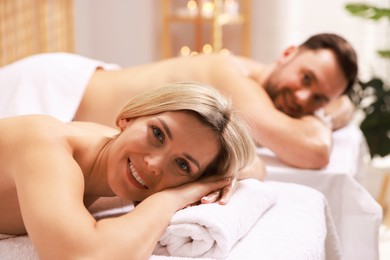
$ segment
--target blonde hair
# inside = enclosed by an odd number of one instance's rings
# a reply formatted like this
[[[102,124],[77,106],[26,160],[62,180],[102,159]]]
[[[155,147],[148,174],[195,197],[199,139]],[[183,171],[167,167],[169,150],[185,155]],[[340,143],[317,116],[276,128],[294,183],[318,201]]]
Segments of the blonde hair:
[[[219,152],[215,159],[206,169],[202,176],[207,176],[217,174],[222,174],[228,176],[232,176],[236,175],[238,171],[252,161],[255,155],[255,147],[254,142],[248,130],[243,121],[239,119],[233,108],[230,100],[226,98],[219,92],[213,88],[205,85],[193,82],[177,82],[139,94],[130,100],[119,113],[116,119],[117,127],[120,120],[152,115],[170,111],[189,111],[195,113],[201,121],[215,131],[220,148]]]

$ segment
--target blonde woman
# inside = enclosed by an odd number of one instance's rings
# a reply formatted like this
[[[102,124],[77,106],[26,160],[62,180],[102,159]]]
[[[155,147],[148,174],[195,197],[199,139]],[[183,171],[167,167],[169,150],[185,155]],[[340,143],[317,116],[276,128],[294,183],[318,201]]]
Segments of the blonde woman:
[[[0,233],[10,235],[29,234],[40,259],[145,259],[150,255],[173,214],[178,210],[201,199],[205,195],[229,185],[236,173],[250,162],[255,154],[254,145],[249,134],[232,110],[230,102],[213,89],[193,83],[177,83],[135,96],[118,115],[116,123],[120,131],[93,123],[79,122],[64,123],[50,117],[41,115],[12,117],[0,120],[0,212]],[[87,209],[99,197],[118,196],[125,199],[142,202],[131,212],[119,217],[95,220]]]

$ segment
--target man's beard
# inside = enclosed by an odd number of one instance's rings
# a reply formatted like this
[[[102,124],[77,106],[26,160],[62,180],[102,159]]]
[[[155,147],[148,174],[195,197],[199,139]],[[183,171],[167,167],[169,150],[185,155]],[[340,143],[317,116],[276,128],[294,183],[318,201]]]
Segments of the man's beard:
[[[279,90],[270,84],[268,82],[265,86],[265,89],[268,95],[272,101],[275,107],[275,108],[291,117],[298,118],[304,116],[303,112],[302,111],[302,107],[295,102],[293,96],[293,94],[291,90],[285,87]]]

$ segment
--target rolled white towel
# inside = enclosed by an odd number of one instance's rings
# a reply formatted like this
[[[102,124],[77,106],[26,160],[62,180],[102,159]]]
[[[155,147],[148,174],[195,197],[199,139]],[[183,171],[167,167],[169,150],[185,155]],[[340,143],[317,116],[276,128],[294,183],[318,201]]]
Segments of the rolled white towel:
[[[185,257],[199,257],[222,258],[226,257],[236,242],[246,234],[260,218],[262,214],[274,204],[276,200],[276,195],[261,182],[254,179],[246,179],[238,182],[237,189],[227,205],[219,205],[218,203],[208,204],[204,204],[187,208],[176,212],[162,237],[154,250],[154,254],[159,255],[167,255]]]

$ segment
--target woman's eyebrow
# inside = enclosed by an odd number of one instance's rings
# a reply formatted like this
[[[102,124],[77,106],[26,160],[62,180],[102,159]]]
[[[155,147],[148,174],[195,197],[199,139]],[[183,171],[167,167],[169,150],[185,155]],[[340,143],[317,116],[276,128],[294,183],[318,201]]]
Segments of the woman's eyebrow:
[[[183,153],[184,157],[185,157],[190,161],[196,165],[198,169],[199,172],[200,170],[200,166],[199,162],[190,155],[186,153]]]
[[[167,124],[163,119],[159,118],[158,119],[162,125],[164,129],[167,134],[169,139],[172,140],[173,140],[173,137],[171,132]]]
[[[173,140],[173,137],[171,132],[168,126],[168,125],[163,119],[159,118],[158,119],[162,125],[170,140]],[[201,170],[200,165],[198,161],[190,155],[186,153],[183,153],[184,157],[185,157],[190,161],[195,164],[198,169],[199,172]]]

